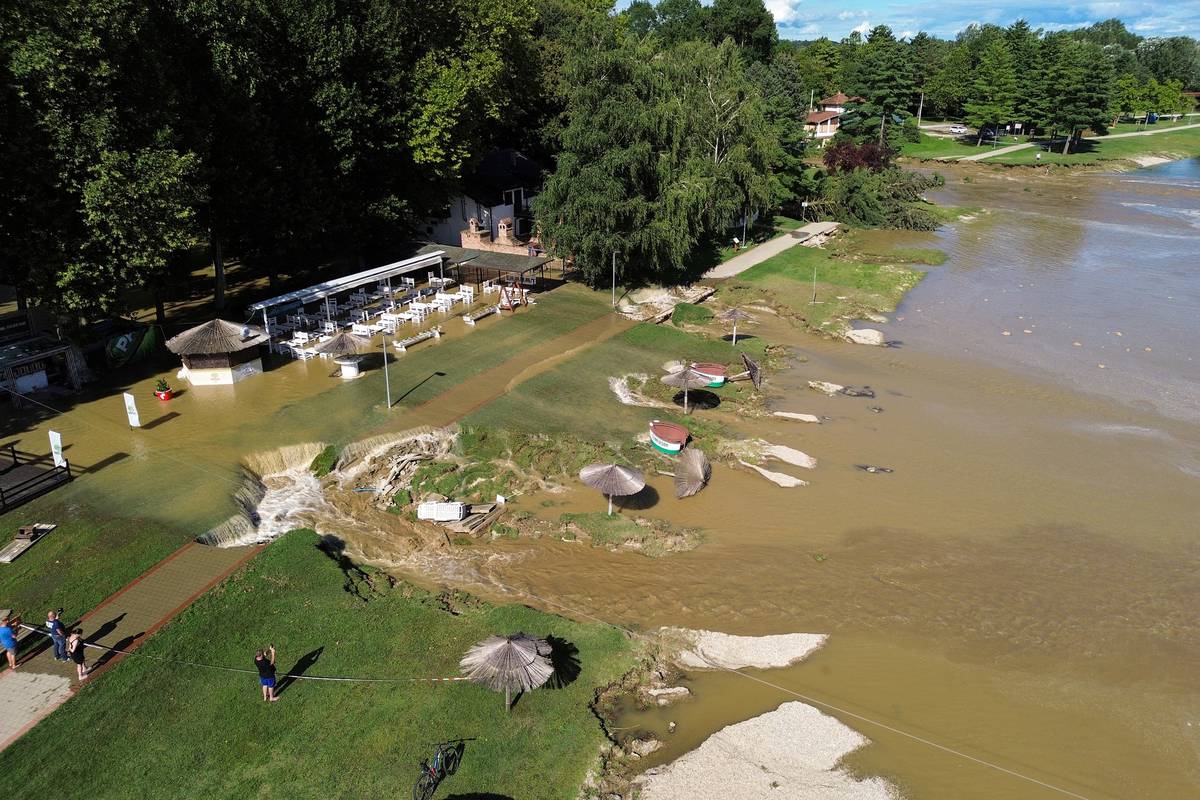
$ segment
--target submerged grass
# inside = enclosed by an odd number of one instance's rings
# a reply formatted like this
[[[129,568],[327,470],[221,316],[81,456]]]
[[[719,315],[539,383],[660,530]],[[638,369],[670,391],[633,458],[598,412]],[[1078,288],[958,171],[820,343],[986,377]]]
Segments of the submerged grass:
[[[585,513],[565,513],[559,516],[560,521],[568,526],[572,526],[589,537],[593,545],[613,549],[621,548],[634,549],[652,557],[658,557],[672,551],[691,549],[698,545],[702,537],[699,531],[692,529],[680,529],[663,520],[642,518],[632,518],[618,513],[610,516],[605,512],[589,512]]]
[[[922,279],[924,272],[897,263],[902,259],[890,259],[891,263],[873,263],[841,257],[831,251],[800,246],[791,248],[747,270],[721,287],[719,297],[730,306],[764,301],[793,315],[812,329],[836,335],[845,330],[850,320],[894,310],[902,297]],[[814,292],[814,275],[817,304],[812,303]]]
[[[131,656],[75,696],[0,755],[0,770],[27,797],[55,797],[63,794],[63,758],[87,766],[89,797],[266,798],[390,797],[409,794],[421,758],[431,756],[433,741],[470,736],[460,771],[441,788],[444,795],[572,800],[604,736],[590,708],[596,688],[616,680],[634,664],[630,643],[609,626],[576,623],[522,606],[492,606],[458,593],[437,596],[332,558],[318,550],[319,536],[299,530],[274,543],[241,571],[198,601],[143,646],[143,655],[252,669],[253,651],[271,642],[278,648],[281,673],[304,661],[311,664],[307,674],[415,678],[455,676],[459,658],[470,646],[492,634],[521,631],[558,638],[577,649],[578,677],[561,689],[535,689],[505,714],[502,696],[469,683],[342,683],[301,681],[283,688],[279,703],[263,703],[255,675],[198,668]]]
[[[646,423],[653,418],[679,419],[690,427],[702,416],[720,417],[722,411],[703,412],[683,418],[670,409],[621,405],[609,386],[609,378],[635,373],[645,373],[656,387],[664,362],[683,359],[728,363],[736,371],[742,351],[761,359],[766,347],[762,339],[750,336],[740,337],[736,347],[721,339],[696,335],[668,326],[639,324],[622,334],[599,343],[570,360],[524,382],[467,418],[467,424],[531,433],[564,434],[588,441],[615,443],[646,430]],[[730,407],[754,394],[750,382],[736,382],[711,391]]]

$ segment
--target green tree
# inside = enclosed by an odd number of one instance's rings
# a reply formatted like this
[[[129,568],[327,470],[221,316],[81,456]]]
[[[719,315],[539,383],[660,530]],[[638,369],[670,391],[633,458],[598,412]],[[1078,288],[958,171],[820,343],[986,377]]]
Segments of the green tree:
[[[658,23],[658,13],[653,4],[647,0],[635,0],[620,14],[625,20],[631,33],[638,36],[645,36],[654,31]]]
[[[665,46],[669,47],[683,42],[700,40],[706,38],[706,27],[709,10],[700,4],[700,0],[660,0],[657,6],[658,17],[657,32]]]
[[[881,25],[872,29],[858,59],[856,81],[849,90],[865,99],[856,106],[852,115],[843,120],[842,130],[857,141],[862,142],[873,138],[881,142],[888,141],[895,150],[899,147],[903,121],[910,107],[915,107],[916,96],[911,68],[906,57],[905,46],[896,40],[889,27]]]
[[[956,44],[950,50],[938,71],[931,77],[926,94],[926,99],[932,109],[945,116],[955,116],[962,113],[963,106],[971,94],[973,80],[970,53],[966,47]]]
[[[1170,80],[1178,80],[1183,86],[1194,88],[1200,85],[1200,43],[1189,37],[1177,36],[1166,38],[1149,38],[1138,44],[1136,51],[1138,61],[1161,83]]]
[[[979,128],[977,146],[982,142],[984,127],[997,126],[1013,119],[1016,105],[1016,83],[1011,54],[1007,43],[1003,37],[992,37],[982,50],[979,64],[976,68],[970,98],[964,105],[966,121]]]
[[[644,41],[627,39],[603,23],[597,23],[575,49],[568,66],[572,87],[569,122],[556,168],[534,205],[544,239],[558,255],[572,258],[586,280],[594,284],[605,283],[614,250],[625,277],[665,280],[683,271],[697,245],[723,236],[726,227],[748,209],[767,208],[771,201],[771,163],[777,159],[777,145],[763,116],[761,96],[746,79],[737,47],[731,41],[718,46],[693,41],[660,53]]]
[[[1044,39],[1039,86],[1039,112],[1044,116],[1040,123],[1052,133],[1065,132],[1062,152],[1067,153],[1082,131],[1089,128],[1100,133],[1106,132],[1112,103],[1111,98],[1114,83],[1110,63],[1099,45],[1079,41],[1065,34],[1051,34]]]
[[[806,128],[810,84],[799,56],[790,49],[781,48],[770,63],[754,62],[747,70],[747,78],[762,93],[764,117],[779,145],[776,162],[772,165],[774,202],[790,210],[798,208],[800,202],[808,197],[812,189],[804,162],[810,138]]]
[[[707,24],[710,41],[717,45],[727,38],[732,39],[752,59],[766,62],[770,60],[778,38],[777,30],[773,16],[765,7],[762,0],[715,0],[709,9]]]

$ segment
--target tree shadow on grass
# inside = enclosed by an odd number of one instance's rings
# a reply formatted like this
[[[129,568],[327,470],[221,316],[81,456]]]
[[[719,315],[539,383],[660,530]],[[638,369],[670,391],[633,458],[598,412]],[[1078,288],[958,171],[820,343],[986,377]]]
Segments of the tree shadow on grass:
[[[485,792],[481,793],[455,794],[446,796],[445,800],[515,800],[512,797],[495,793]]]
[[[573,643],[559,637],[548,635],[546,640],[550,647],[549,658],[554,671],[545,686],[551,689],[562,689],[574,682],[581,673],[581,666],[578,649]]]

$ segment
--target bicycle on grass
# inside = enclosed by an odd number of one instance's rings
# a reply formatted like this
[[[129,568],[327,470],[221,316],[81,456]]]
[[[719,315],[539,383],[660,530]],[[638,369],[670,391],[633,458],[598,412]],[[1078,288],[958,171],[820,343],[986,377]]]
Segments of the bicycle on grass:
[[[421,760],[421,774],[413,787],[413,800],[431,800],[438,786],[444,779],[457,771],[466,742],[474,739],[461,738],[438,743],[432,760]]]

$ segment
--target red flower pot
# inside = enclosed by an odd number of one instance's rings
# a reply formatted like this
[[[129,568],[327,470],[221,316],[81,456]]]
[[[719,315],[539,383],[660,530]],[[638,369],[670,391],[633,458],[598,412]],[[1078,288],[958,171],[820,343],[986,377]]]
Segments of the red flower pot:
[[[156,390],[155,389],[154,393],[159,400],[167,401],[171,399],[173,395],[173,390],[168,389],[164,391]]]

